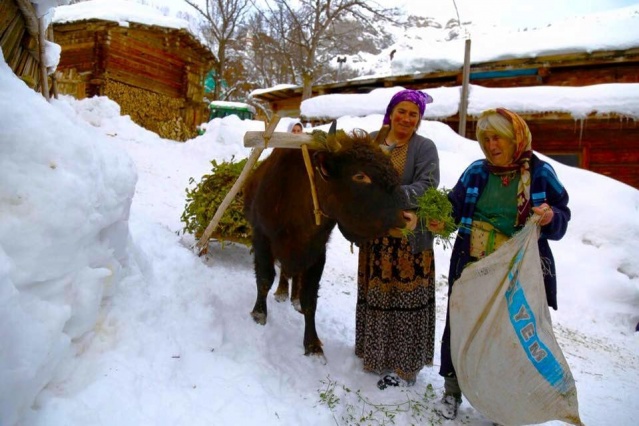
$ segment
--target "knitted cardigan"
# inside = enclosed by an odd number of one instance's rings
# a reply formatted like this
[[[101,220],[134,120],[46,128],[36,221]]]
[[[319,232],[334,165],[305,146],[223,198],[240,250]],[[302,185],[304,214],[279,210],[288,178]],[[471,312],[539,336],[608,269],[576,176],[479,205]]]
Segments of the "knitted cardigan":
[[[414,133],[409,142],[406,163],[401,177],[401,189],[404,195],[404,202],[402,206],[403,210],[413,210],[417,208],[417,199],[425,193],[431,187],[437,188],[440,181],[439,156],[435,143],[429,139]],[[408,236],[413,255],[433,247],[433,234],[426,229],[425,224],[418,223],[413,233]],[[370,134],[374,140],[378,132],[376,131]]]
[[[566,190],[558,179],[552,166],[533,155],[530,163],[531,171],[531,186],[530,193],[533,207],[546,203],[550,205],[554,213],[552,221],[541,228],[541,234],[538,242],[548,306],[556,310],[557,306],[555,262],[547,240],[560,240],[566,233],[568,222],[572,216],[568,205],[569,197]],[[464,172],[457,183],[448,196],[453,206],[453,216],[459,227],[457,236],[451,257],[449,275],[449,295],[452,290],[452,286],[470,260],[470,231],[476,204],[487,183],[489,174],[486,160],[479,160],[472,163]]]

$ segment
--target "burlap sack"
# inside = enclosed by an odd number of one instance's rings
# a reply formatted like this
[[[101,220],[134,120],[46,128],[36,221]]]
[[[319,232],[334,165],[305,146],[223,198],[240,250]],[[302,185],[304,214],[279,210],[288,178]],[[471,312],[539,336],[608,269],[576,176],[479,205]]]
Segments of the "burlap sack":
[[[576,387],[568,365],[553,333],[549,309],[547,305],[537,241],[540,227],[531,219],[524,229],[490,255],[466,267],[462,275],[454,284],[450,302],[451,347],[452,359],[463,394],[474,408],[493,421],[506,426],[542,423],[551,420],[560,420],[576,425],[580,425]]]

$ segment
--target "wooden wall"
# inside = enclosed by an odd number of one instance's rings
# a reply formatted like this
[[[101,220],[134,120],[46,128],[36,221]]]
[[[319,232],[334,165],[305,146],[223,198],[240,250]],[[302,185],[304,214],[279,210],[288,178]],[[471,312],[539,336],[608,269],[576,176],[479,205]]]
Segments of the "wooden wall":
[[[83,93],[87,97],[98,95],[107,96],[121,106],[123,114],[128,114],[137,123],[163,137],[178,140],[184,140],[197,136],[196,127],[207,119],[208,108],[203,100],[204,90],[204,77],[213,65],[214,57],[186,31],[132,24],[125,28],[107,21],[92,20],[67,24],[58,24],[54,26],[56,42],[62,46],[61,60],[58,70],[59,91],[77,96]]]
[[[576,166],[607,176],[639,189],[639,123],[631,119],[625,119],[616,115],[598,116],[593,114],[583,120],[575,120],[568,114],[521,114],[528,124],[533,136],[533,149],[551,157],[557,156],[572,156],[578,159]],[[466,137],[475,140],[476,121],[470,116],[467,124]],[[455,117],[443,121],[457,132],[459,120]]]
[[[39,63],[37,33],[37,21],[31,4],[27,2],[22,2],[23,9],[20,8],[15,0],[0,0],[0,43],[5,61],[18,77],[22,79],[31,87],[38,90],[41,78],[39,68]]]

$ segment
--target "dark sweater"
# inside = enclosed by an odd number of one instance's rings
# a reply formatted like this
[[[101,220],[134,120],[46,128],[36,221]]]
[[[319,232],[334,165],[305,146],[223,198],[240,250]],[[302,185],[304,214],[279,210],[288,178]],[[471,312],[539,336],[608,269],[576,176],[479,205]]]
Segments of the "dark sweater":
[[[549,306],[556,310],[557,306],[555,262],[548,241],[561,239],[566,232],[571,213],[568,207],[569,195],[558,179],[552,166],[533,155],[531,162],[531,199],[533,207],[546,203],[552,207],[554,214],[552,221],[541,228],[541,234],[538,242],[540,255],[543,265],[543,272],[547,301]],[[453,215],[459,229],[451,257],[449,275],[449,295],[455,281],[459,278],[464,268],[470,260],[470,228],[476,204],[488,180],[487,160],[479,160],[474,162],[466,169],[453,189],[449,194],[449,199],[453,205]]]

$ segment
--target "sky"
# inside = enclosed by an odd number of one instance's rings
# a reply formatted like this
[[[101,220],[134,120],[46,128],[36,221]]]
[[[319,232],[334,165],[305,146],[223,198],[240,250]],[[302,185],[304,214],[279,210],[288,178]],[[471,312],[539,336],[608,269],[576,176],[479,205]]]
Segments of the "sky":
[[[134,124],[114,102],[102,96],[81,101],[65,96],[48,103],[19,80],[0,58],[0,242],[0,424],[4,426],[193,425],[356,425],[352,417],[369,413],[380,424],[390,424],[389,412],[396,424],[487,425],[492,424],[465,401],[457,421],[440,421],[432,410],[444,386],[438,372],[439,344],[444,324],[449,251],[436,245],[437,309],[435,366],[423,368],[413,388],[377,390],[377,376],[364,372],[354,352],[357,255],[337,230],[331,237],[318,301],[317,326],[328,363],[303,356],[303,319],[288,303],[278,303],[270,296],[267,326],[255,325],[249,314],[255,299],[255,285],[251,253],[246,246],[211,243],[208,256],[199,257],[192,251],[194,237],[181,233],[186,188],[211,170],[210,160],[228,161],[249,156],[242,143],[244,132],[264,129],[263,123],[228,117],[209,122],[205,134],[184,143],[166,140]],[[634,332],[639,312],[639,190],[606,177],[557,163],[549,160],[569,192],[573,217],[563,240],[550,243],[557,263],[559,311],[551,311],[554,332],[576,380],[581,419],[588,425],[634,425],[639,414],[639,333]],[[634,86],[602,85],[566,93],[550,88],[541,101],[538,93],[522,89],[474,90],[470,104],[479,110],[497,99],[517,111],[537,107],[540,102],[560,104],[577,119],[588,109],[601,106],[639,116]],[[483,155],[475,142],[462,138],[428,114],[457,108],[455,93],[437,92],[418,133],[435,140],[440,156],[443,187],[451,188],[467,164]],[[338,128],[378,130],[387,101],[398,88],[387,88],[368,95],[339,99],[345,111],[338,119]],[[335,103],[329,97],[316,97],[301,106],[320,114]],[[276,130],[284,132],[290,119],[283,119]],[[364,101],[371,107],[364,112],[357,108]]]

